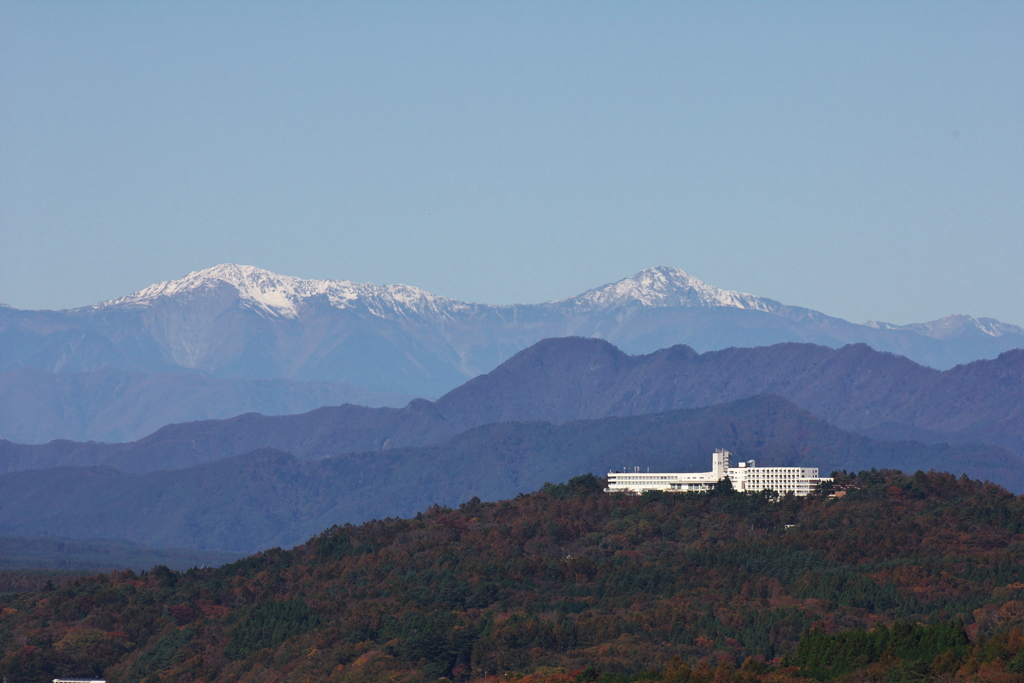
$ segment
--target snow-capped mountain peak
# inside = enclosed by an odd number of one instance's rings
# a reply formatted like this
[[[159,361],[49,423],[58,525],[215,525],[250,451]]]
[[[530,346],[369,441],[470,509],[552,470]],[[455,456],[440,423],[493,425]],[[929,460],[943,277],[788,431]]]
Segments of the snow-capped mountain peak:
[[[1018,335],[1024,334],[1023,328],[991,318],[977,318],[967,315],[955,314],[929,322],[901,325],[875,321],[868,321],[864,326],[879,329],[898,331],[908,331],[937,339],[948,339],[972,331],[980,332],[991,337],[1000,337],[1007,334]]]
[[[130,295],[98,304],[91,308],[130,307],[149,307],[163,300],[187,300],[215,295],[228,287],[234,291],[242,304],[268,317],[298,319],[303,303],[314,297],[325,297],[331,306],[341,309],[361,307],[377,317],[390,318],[425,314],[433,318],[450,316],[461,310],[479,306],[435,295],[418,288],[404,285],[379,285],[341,280],[320,280],[281,275],[258,267],[228,263],[193,272],[182,278],[154,284]],[[782,305],[770,299],[714,287],[679,269],[662,266],[644,270],[631,277],[585,292],[577,296],[539,306],[568,306],[582,310],[597,311],[630,306],[653,307],[677,306],[707,308],[726,307],[771,312],[779,309]]]
[[[707,284],[695,277],[679,269],[665,266],[660,266],[643,270],[631,277],[586,292],[558,303],[567,303],[586,308],[609,308],[628,305],[637,305],[648,307],[680,306],[709,308],[714,307],[728,307],[772,312],[781,306],[779,302],[749,294],[721,289]]]
[[[298,306],[306,299],[322,295],[336,308],[345,308],[361,303],[377,315],[402,314],[447,308],[458,303],[431,294],[415,287],[400,285],[377,286],[371,283],[356,283],[345,280],[316,280],[281,275],[252,266],[229,264],[223,264],[193,272],[181,279],[157,283],[130,295],[99,304],[98,307],[124,306],[147,306],[162,298],[189,297],[211,292],[226,285],[236,290],[238,296],[245,304],[270,316],[293,318],[298,317]]]

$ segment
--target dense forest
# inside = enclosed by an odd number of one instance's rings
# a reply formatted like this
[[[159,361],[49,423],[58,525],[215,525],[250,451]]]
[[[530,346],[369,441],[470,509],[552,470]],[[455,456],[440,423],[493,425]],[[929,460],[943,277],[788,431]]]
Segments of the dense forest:
[[[330,529],[291,551],[275,549],[214,569],[127,571],[46,583],[41,590],[0,595],[0,676],[10,682],[50,681],[54,676],[104,676],[110,681],[439,681],[601,682],[1023,680],[1024,663],[1024,502],[996,485],[937,473],[873,471],[836,475],[840,497],[781,498],[721,489],[708,494],[607,495],[602,480],[587,474],[501,503],[466,502],[456,509],[435,506],[412,519],[388,519]]]

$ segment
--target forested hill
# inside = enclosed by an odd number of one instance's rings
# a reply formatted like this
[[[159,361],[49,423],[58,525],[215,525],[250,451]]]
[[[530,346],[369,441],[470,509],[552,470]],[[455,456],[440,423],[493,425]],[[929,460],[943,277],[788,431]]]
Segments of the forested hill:
[[[623,496],[602,493],[603,481],[587,475],[497,504],[471,500],[455,509],[435,507],[411,519],[390,519],[329,529],[293,551],[272,550],[221,568],[175,573],[160,567],[137,575],[127,571],[76,580],[51,590],[0,597],[0,676],[12,681],[45,681],[57,676],[102,676],[111,681],[252,681],[263,680],[368,681],[502,680],[521,675],[528,681],[663,681],[934,680],[1019,680],[1024,665],[1024,502],[999,487],[941,473],[905,475],[890,470],[840,476],[845,497],[769,500],[764,496],[718,491],[711,494]]]

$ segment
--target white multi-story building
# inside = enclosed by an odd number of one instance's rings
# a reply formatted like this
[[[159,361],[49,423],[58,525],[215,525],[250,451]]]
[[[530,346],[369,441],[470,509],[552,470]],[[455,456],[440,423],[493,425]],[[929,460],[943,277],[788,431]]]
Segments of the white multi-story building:
[[[818,467],[757,467],[755,461],[740,462],[735,468],[731,466],[731,452],[719,448],[712,455],[712,471],[703,473],[643,473],[637,468],[632,472],[608,472],[608,492],[641,493],[645,491],[694,492],[708,491],[725,478],[730,480],[735,491],[753,492],[772,490],[782,495],[791,492],[796,496],[805,496],[812,492],[819,483],[831,481],[831,478],[820,477]]]

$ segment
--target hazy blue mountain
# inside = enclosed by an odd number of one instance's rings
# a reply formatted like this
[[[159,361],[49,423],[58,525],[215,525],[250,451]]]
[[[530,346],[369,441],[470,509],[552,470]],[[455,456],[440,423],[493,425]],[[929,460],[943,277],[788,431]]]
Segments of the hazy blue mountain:
[[[106,467],[66,467],[0,474],[0,534],[37,536],[118,537],[149,545],[245,551],[298,543],[334,524],[414,514],[435,503],[454,506],[475,496],[487,500],[508,498],[588,471],[600,475],[623,466],[649,467],[655,471],[708,471],[713,448],[728,447],[740,459],[755,459],[762,465],[816,465],[827,474],[836,469],[900,468],[909,471],[936,469],[996,481],[1017,491],[1024,489],[1020,459],[997,447],[876,441],[835,428],[778,397],[764,396],[707,408],[566,423],[505,423],[480,426],[434,446],[344,454],[308,462],[272,448],[173,471],[127,473]]]
[[[134,472],[182,468],[239,455],[261,448],[275,448],[308,461],[340,454],[439,444],[467,430],[492,423],[542,421],[559,424],[576,420],[651,414],[674,409],[703,407],[765,394],[779,395],[826,421],[849,430],[885,439],[910,439],[932,443],[985,443],[1000,446],[1024,458],[1024,350],[1009,351],[992,360],[978,361],[941,372],[861,344],[835,349],[817,345],[788,343],[771,346],[700,353],[682,345],[639,356],[630,356],[603,340],[580,338],[547,339],[515,355],[496,369],[466,383],[434,402],[418,399],[403,408],[325,407],[301,415],[268,417],[252,413],[228,419],[169,425],[138,441],[121,444],[80,443],[64,441],[32,446],[0,441],[0,472],[69,465],[103,465]]]
[[[319,406],[353,403],[369,406],[403,406],[412,396],[384,394],[339,382],[211,377],[196,372],[144,373],[108,368],[84,372],[52,373],[29,368],[20,368],[0,373],[0,434],[11,440],[26,443],[39,443],[52,440],[56,434],[61,438],[83,441],[126,442],[142,438],[167,424],[223,418],[250,412],[274,415],[304,413]]]
[[[957,316],[919,325],[857,324],[761,297],[715,288],[675,268],[659,267],[558,302],[503,306],[459,302],[404,285],[378,285],[287,277],[252,267],[227,264],[204,270],[110,301],[69,311],[24,311],[0,306],[0,373],[28,368],[47,373],[89,373],[110,368],[133,373],[190,373],[222,378],[339,382],[384,396],[438,396],[493,368],[540,339],[573,335],[602,338],[635,355],[683,343],[698,351],[770,345],[782,342],[808,342],[835,348],[855,342],[900,355],[940,370],[1024,346],[1024,329],[992,320]],[[139,421],[120,424],[56,419],[44,409],[37,425],[29,414],[18,420],[20,432],[0,431],[0,436],[30,441],[64,438],[106,439],[123,433],[125,439],[138,435]],[[215,397],[198,391],[191,406],[180,403],[161,417],[159,401],[148,424],[167,423],[192,416],[228,417]],[[48,400],[74,416],[117,415],[117,403],[82,405],[68,392]],[[266,397],[271,405],[288,405],[288,401]],[[58,381],[36,375],[42,385]],[[322,392],[324,406],[336,401]],[[243,409],[264,410],[259,404]]]
[[[112,539],[78,539],[62,537],[50,537],[0,536],[0,572],[12,570],[37,570],[41,569],[86,571],[94,573],[128,569],[137,571],[148,570],[157,565],[163,565],[178,571],[186,571],[193,567],[218,566],[239,559],[242,553],[192,549],[152,548],[128,541]],[[3,579],[0,574],[0,593],[4,592]],[[43,589],[44,581],[40,581],[39,589]]]

